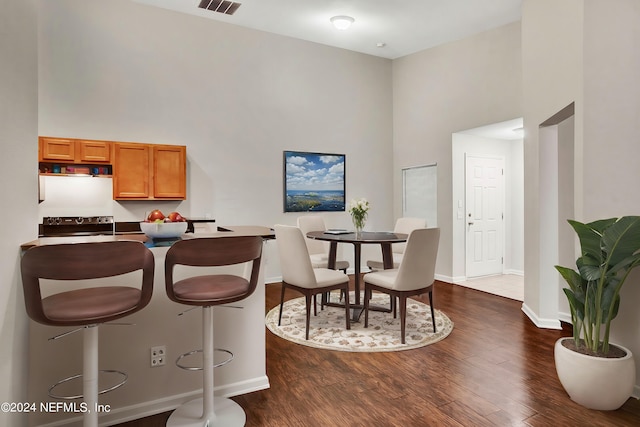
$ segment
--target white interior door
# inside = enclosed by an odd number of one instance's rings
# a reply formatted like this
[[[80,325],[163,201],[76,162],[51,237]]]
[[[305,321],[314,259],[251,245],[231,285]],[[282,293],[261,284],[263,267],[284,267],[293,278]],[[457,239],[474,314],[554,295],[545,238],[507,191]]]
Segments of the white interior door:
[[[465,189],[466,207],[465,223],[466,231],[466,278],[503,273],[504,227],[504,158],[489,158],[473,156],[466,156],[466,185]]]

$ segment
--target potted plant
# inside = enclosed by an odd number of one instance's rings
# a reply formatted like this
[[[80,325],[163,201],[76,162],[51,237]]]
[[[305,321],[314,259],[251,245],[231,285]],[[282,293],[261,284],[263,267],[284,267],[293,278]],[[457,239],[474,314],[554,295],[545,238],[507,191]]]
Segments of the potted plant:
[[[635,364],[631,351],[621,345],[609,343],[611,321],[616,318],[620,304],[620,291],[631,271],[640,264],[640,216],[626,216],[595,221],[587,224],[572,220],[568,221],[578,235],[582,254],[576,261],[577,271],[567,267],[555,266],[570,287],[563,290],[568,299],[573,325],[573,338],[560,338],[555,345],[554,352],[556,367],[560,381],[572,400],[588,408],[602,410],[614,410],[622,406],[631,395],[635,384]]]

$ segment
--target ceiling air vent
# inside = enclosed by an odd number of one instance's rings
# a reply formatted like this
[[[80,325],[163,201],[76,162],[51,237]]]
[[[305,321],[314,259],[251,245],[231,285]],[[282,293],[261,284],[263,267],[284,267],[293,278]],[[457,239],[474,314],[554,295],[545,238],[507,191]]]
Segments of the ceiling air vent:
[[[209,10],[229,15],[233,15],[239,7],[240,7],[241,3],[223,0],[202,0],[198,7],[200,8]]]

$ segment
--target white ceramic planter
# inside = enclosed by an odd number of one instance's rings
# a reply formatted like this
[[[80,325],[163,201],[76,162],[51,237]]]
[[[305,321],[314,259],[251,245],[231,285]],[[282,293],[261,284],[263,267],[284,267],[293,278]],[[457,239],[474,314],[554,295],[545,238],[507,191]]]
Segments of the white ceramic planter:
[[[627,355],[622,358],[601,358],[581,354],[568,349],[562,345],[562,341],[574,339],[569,337],[564,337],[555,342],[554,353],[556,369],[561,383],[573,401],[587,408],[598,410],[615,410],[622,406],[632,394],[636,378],[635,363],[631,351],[624,347],[617,344],[614,345],[626,351]]]

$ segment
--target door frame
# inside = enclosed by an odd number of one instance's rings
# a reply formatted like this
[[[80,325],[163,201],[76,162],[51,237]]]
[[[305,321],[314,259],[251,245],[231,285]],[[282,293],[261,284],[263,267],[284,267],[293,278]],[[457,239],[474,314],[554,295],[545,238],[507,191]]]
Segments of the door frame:
[[[449,201],[451,208],[450,220],[452,225],[451,261],[452,265],[451,275],[445,278],[451,283],[460,283],[466,281],[465,228],[464,184],[465,176],[465,154],[487,156],[505,156],[505,190],[506,194],[505,213],[505,229],[504,274],[524,275],[524,192],[524,136],[522,130],[522,119],[513,119],[506,121],[452,133],[451,195]]]

